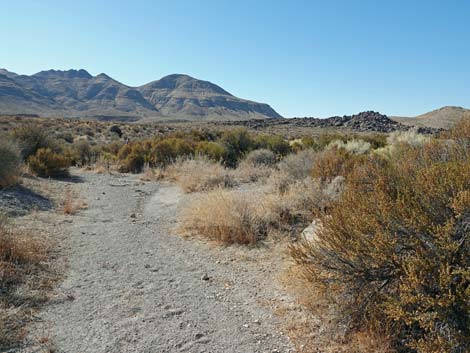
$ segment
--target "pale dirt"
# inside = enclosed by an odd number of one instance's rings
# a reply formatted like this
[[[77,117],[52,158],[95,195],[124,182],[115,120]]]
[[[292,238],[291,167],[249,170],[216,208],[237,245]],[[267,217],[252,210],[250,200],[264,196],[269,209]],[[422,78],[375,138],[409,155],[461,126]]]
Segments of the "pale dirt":
[[[292,297],[284,291],[278,281],[279,274],[282,270],[284,253],[267,246],[252,248],[233,246],[227,247],[174,234],[179,207],[191,197],[182,193],[177,187],[162,183],[140,181],[136,175],[102,175],[74,170],[74,175],[83,181],[74,185],[75,192],[88,204],[88,208],[69,218],[63,242],[63,255],[67,260],[65,278],[52,296],[54,300],[36,317],[26,344],[15,352],[44,352],[48,351],[73,353],[96,352],[243,352],[294,352],[293,344],[283,331],[286,319],[277,313],[294,304]]]

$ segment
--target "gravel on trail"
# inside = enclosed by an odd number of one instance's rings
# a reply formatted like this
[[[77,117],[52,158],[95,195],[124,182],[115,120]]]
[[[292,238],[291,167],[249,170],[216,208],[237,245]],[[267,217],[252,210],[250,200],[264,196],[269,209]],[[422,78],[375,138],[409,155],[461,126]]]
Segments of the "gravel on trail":
[[[190,198],[173,185],[156,182],[142,182],[137,176],[98,174],[74,170],[74,174],[82,181],[74,184],[81,199],[87,202],[88,208],[69,218],[64,250],[68,262],[64,280],[57,289],[52,302],[40,314],[32,326],[28,341],[18,352],[42,352],[49,351],[69,353],[102,352],[244,352],[294,352],[293,344],[282,331],[282,318],[274,313],[272,302],[289,301],[274,279],[280,270],[269,264],[263,265],[262,256],[267,251],[259,248],[221,247],[196,239],[189,239],[173,234],[179,207]]]

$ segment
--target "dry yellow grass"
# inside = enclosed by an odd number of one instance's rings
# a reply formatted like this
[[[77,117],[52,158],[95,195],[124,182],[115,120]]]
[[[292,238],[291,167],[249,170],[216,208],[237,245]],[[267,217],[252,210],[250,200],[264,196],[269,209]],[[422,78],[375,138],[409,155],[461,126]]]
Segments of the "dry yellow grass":
[[[296,235],[313,220],[315,211],[322,209],[336,196],[337,189],[327,187],[323,189],[320,183],[310,178],[286,182],[281,175],[274,175],[265,182],[243,186],[239,188],[229,189],[217,189],[198,195],[183,208],[181,216],[182,230],[186,233],[197,234],[226,243],[253,244],[264,238],[275,229],[278,234],[280,230],[285,235]]]
[[[217,189],[199,196],[187,207],[183,211],[181,215],[181,226],[183,231],[198,234],[213,240],[219,241],[225,243],[256,244],[258,240],[265,237],[267,233],[268,221],[262,205],[258,203],[259,199],[254,193],[243,193],[230,190]]]
[[[66,190],[62,206],[62,210],[64,214],[69,215],[74,215],[80,211],[80,210],[88,208],[86,202],[79,198],[69,189],[67,190]]]
[[[9,224],[3,215],[0,219],[0,348],[5,348],[21,340],[25,333],[24,326],[35,307],[35,300],[42,302],[41,298],[33,299],[28,295],[18,295],[17,288],[26,284],[28,290],[51,288],[53,281],[50,276],[42,276],[48,269],[47,261],[50,247],[46,240],[16,229]]]
[[[230,187],[235,186],[236,182],[231,171],[226,169],[219,163],[211,161],[203,157],[197,157],[195,158],[178,160],[173,164],[167,167],[164,173],[166,179],[175,181],[183,190],[188,193],[192,192],[207,191],[222,187]]]

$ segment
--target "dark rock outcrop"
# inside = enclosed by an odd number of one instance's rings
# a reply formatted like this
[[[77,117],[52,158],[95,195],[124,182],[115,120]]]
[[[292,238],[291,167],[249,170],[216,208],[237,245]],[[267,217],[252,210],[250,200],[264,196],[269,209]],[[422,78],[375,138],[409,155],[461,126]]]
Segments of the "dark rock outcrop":
[[[366,111],[355,115],[347,116],[336,116],[324,119],[308,117],[276,120],[253,120],[233,122],[218,122],[219,125],[240,125],[249,127],[253,129],[263,129],[269,126],[282,125],[287,125],[295,127],[306,127],[329,128],[345,129],[360,132],[380,132],[387,133],[395,131],[406,131],[413,127],[392,120],[385,115],[372,111]],[[433,134],[442,130],[426,127],[416,127],[417,131],[424,134]]]

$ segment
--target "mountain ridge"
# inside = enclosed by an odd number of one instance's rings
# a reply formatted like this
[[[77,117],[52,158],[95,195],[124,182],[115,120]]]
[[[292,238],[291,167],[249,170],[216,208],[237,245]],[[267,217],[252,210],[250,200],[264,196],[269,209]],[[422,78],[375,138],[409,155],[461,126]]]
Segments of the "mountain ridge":
[[[445,106],[414,117],[403,117],[391,116],[390,118],[398,122],[406,125],[410,125],[422,127],[426,127],[442,129],[449,129],[459,121],[466,116],[470,117],[470,110],[462,107],[456,106]]]
[[[151,121],[169,118],[189,120],[232,120],[280,118],[283,117],[267,104],[247,100],[236,97],[214,83],[197,79],[185,74],[171,74],[137,87],[128,86],[103,73],[93,76],[84,69],[58,70],[46,70],[30,75],[20,75],[0,68],[0,114],[37,114],[43,116],[85,117],[114,116],[128,116],[134,120],[138,118],[144,121]]]

